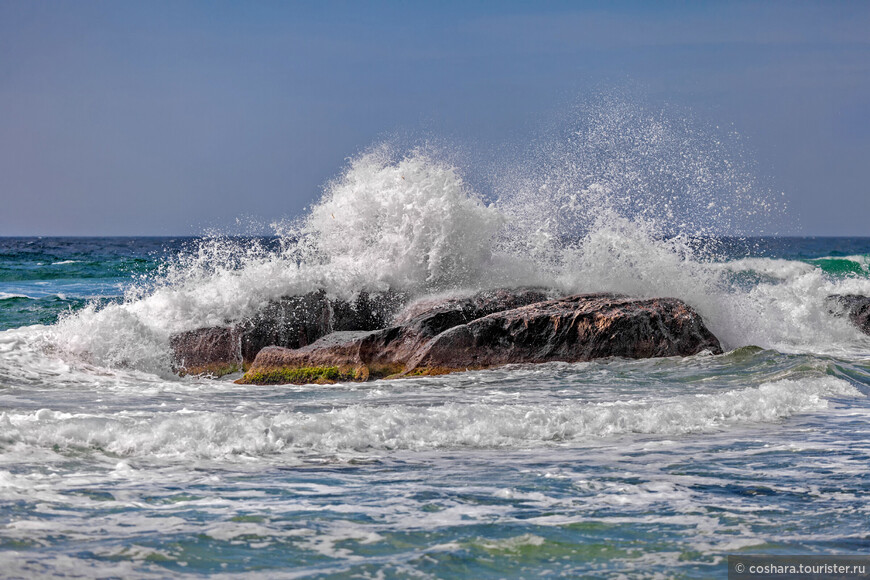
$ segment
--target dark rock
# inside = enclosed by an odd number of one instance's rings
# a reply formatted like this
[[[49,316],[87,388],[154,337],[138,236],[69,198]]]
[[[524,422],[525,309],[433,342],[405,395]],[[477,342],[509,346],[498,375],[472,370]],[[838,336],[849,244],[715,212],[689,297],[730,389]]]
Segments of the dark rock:
[[[463,325],[493,314],[544,301],[548,298],[548,290],[539,288],[525,288],[514,290],[499,289],[482,291],[470,296],[420,300],[410,305],[395,317],[394,326],[361,339],[361,351],[365,364],[387,367],[407,364],[429,341],[449,329]]]
[[[241,351],[241,333],[237,327],[214,327],[195,330],[174,335],[169,342],[175,356],[176,371],[183,376],[187,374],[202,375],[207,375],[219,377],[242,369],[243,361]]]
[[[363,380],[380,377],[437,374],[461,370],[486,368],[514,363],[536,363],[552,361],[576,362],[611,356],[638,358],[690,355],[706,350],[718,354],[722,352],[720,344],[690,307],[676,299],[637,300],[605,294],[580,295],[556,300],[541,301],[545,296],[542,290],[526,290],[515,293],[501,290],[459,299],[447,299],[411,305],[396,318],[397,325],[383,330],[359,333],[333,333],[306,347],[297,349],[269,348],[262,350],[246,375],[238,382],[261,384],[342,380]]]
[[[336,300],[330,299],[323,290],[298,296],[288,296],[272,302],[251,317],[232,325],[199,329],[174,335],[170,340],[175,362],[175,370],[181,374],[202,374],[220,376],[249,366],[263,347],[274,345],[295,349],[303,347],[334,331],[371,330],[387,326],[397,310],[404,304],[406,298],[403,294],[391,292],[372,294],[361,292],[354,301]]]
[[[491,314],[547,300],[550,296],[550,291],[543,288],[522,288],[512,290],[504,289],[486,290],[467,296],[456,296],[437,298],[428,298],[416,301],[397,314],[393,322],[395,326],[413,324],[414,320],[424,321],[433,330],[440,328],[435,334],[458,324],[463,324]]]
[[[238,325],[241,338],[241,350],[243,361],[250,364],[262,348],[272,345],[279,345],[291,348],[297,348],[310,344],[331,331],[331,304],[323,291],[297,296],[285,297],[270,303],[256,314]]]
[[[830,295],[826,298],[825,303],[830,313],[836,316],[848,316],[849,320],[860,330],[866,334],[870,334],[870,297],[859,295],[851,294],[849,295]]]
[[[482,291],[470,296],[426,299],[413,303],[397,315],[392,327],[370,332],[335,332],[310,345],[296,349],[288,348],[269,348],[262,350],[241,382],[250,383],[313,382],[306,380],[309,374],[305,374],[297,381],[289,381],[288,369],[339,368],[344,376],[359,380],[390,375],[404,371],[406,362],[411,358],[430,340],[447,329],[470,322],[489,314],[544,300],[548,296],[544,289],[520,289],[515,291],[501,290]]]
[[[391,291],[376,293],[360,292],[353,302],[335,300],[331,302],[331,331],[351,331],[374,330],[384,328],[389,325],[396,314],[405,304],[408,298],[406,294]]]
[[[577,362],[606,357],[645,358],[692,355],[707,350],[716,354],[722,354],[721,345],[696,313],[682,301],[670,298],[639,300],[605,294],[574,296],[535,304],[487,316],[443,332],[408,362],[410,369],[434,369],[457,370],[467,368],[483,368],[516,363],[539,363],[553,361]]]

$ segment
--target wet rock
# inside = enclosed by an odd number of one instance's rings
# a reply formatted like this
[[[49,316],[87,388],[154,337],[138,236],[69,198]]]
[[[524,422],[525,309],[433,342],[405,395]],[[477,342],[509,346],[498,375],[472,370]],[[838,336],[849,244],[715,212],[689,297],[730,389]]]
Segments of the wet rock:
[[[298,296],[288,296],[272,302],[251,317],[237,323],[224,326],[204,328],[178,334],[169,340],[178,374],[204,374],[218,377],[250,365],[263,347],[274,345],[295,349],[301,348],[334,331],[371,330],[385,327],[407,299],[404,294],[390,292],[371,294],[362,292],[352,301],[330,299],[323,290]]]
[[[396,314],[407,303],[408,297],[406,293],[389,291],[377,293],[360,292],[354,301],[335,300],[331,302],[331,318],[330,323],[331,331],[345,331],[374,330],[384,328],[389,325]]]
[[[699,315],[683,302],[670,298],[639,300],[606,294],[579,295],[555,300],[538,300],[546,297],[543,290],[527,290],[516,293],[502,291],[460,299],[448,299],[412,305],[395,318],[396,325],[382,330],[359,333],[333,333],[306,347],[293,349],[271,347],[261,351],[249,371],[239,383],[274,384],[286,382],[326,382],[338,380],[367,380],[371,378],[439,374],[469,369],[481,369],[507,364],[558,361],[574,362],[613,356],[636,358],[694,355],[705,350],[718,354],[722,352],[719,342],[705,326]]]
[[[241,333],[237,327],[214,327],[195,330],[174,335],[169,341],[175,357],[175,370],[182,376],[189,374],[198,375],[205,375],[218,377],[241,370],[243,365],[241,350]]]
[[[826,298],[825,302],[829,312],[836,316],[848,316],[849,320],[860,330],[866,334],[870,334],[870,297],[862,295],[850,294],[848,295],[830,295]]]
[[[440,328],[436,333],[456,325],[466,323],[491,314],[547,300],[553,292],[545,288],[520,288],[511,290],[507,289],[498,289],[481,291],[467,296],[455,296],[427,298],[415,301],[398,313],[393,321],[394,325],[420,324],[424,321],[433,330]]]
[[[272,345],[279,345],[297,349],[313,342],[332,331],[331,322],[331,304],[324,292],[313,292],[304,295],[285,297],[270,303],[256,314],[245,320],[237,326],[240,336],[243,361],[250,364],[262,348]]]
[[[240,384],[272,384],[326,382],[333,382],[341,380],[363,380],[391,375],[405,370],[403,365],[392,365],[379,366],[365,354],[370,351],[363,346],[365,340],[382,333],[384,331],[339,331],[326,336],[311,345],[297,349],[291,349],[278,346],[266,347],[259,352],[253,364],[241,379],[235,381]]]
[[[467,368],[483,368],[516,363],[538,363],[554,361],[576,362],[608,357],[645,358],[693,355],[706,350],[716,354],[723,353],[719,341],[706,327],[698,314],[682,301],[670,298],[640,300],[605,294],[573,296],[539,303],[491,315],[445,331],[434,339],[408,363],[411,369],[461,370]]]
[[[370,332],[335,332],[308,346],[296,349],[271,347],[262,350],[240,383],[275,384],[285,382],[317,382],[309,380],[311,373],[300,369],[329,369],[343,380],[364,380],[403,372],[408,361],[433,338],[450,328],[467,323],[490,314],[545,300],[548,296],[545,289],[532,288],[513,290],[491,290],[461,297],[431,298],[412,303],[396,316],[391,327]],[[318,378],[323,378],[323,371],[318,374]]]

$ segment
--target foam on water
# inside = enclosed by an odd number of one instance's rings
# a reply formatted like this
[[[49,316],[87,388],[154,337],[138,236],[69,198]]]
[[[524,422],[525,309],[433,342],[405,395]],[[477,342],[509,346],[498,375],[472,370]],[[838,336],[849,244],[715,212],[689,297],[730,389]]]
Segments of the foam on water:
[[[327,268],[346,277],[351,288],[371,287],[434,291],[466,285],[486,274],[492,254],[492,241],[504,219],[495,208],[486,205],[463,181],[457,169],[442,163],[418,151],[397,159],[386,147],[380,147],[354,160],[345,174],[329,186],[323,199],[310,210],[301,232]]]
[[[0,292],[0,300],[4,300],[18,298],[22,298],[31,299],[33,298],[24,294]]]
[[[105,450],[38,446],[16,450],[17,444],[5,445],[0,458],[0,497],[18,511],[2,529],[7,574],[24,577],[58,575],[152,577],[234,574],[246,577],[365,576],[381,571],[387,576],[464,577],[472,570],[501,577],[542,570],[561,576],[656,577],[712,577],[724,572],[724,554],[747,549],[767,553],[785,545],[794,550],[857,551],[866,532],[867,409],[817,403],[815,410],[779,425],[742,423],[740,431],[706,431],[703,436],[616,436],[577,446],[565,441],[545,442],[526,449],[436,448],[432,450],[394,449],[354,455],[355,462],[294,464],[287,449],[264,456],[233,455],[216,464],[187,456],[115,456]],[[56,424],[76,418],[41,410],[15,419],[21,424]],[[849,391],[831,384],[818,395]]]
[[[358,404],[316,412],[310,410],[269,414],[188,410],[184,408],[171,412],[68,413],[43,409],[27,413],[0,412],[0,442],[7,451],[16,446],[46,448],[65,453],[93,450],[120,457],[193,459],[309,453],[325,454],[371,450],[428,450],[448,448],[520,448],[558,443],[584,443],[605,437],[632,434],[677,435],[714,431],[730,425],[773,421],[804,412],[827,408],[827,397],[855,397],[861,394],[846,381],[829,376],[767,382],[756,387],[703,394],[649,397],[598,402],[576,401],[515,402],[508,404],[483,395],[478,403],[450,402],[439,405],[402,404],[395,402],[380,405]]]
[[[285,240],[281,251],[270,252],[256,242],[244,246],[228,238],[208,239],[173,263],[166,264],[157,280],[129,290],[123,304],[90,307],[60,321],[53,333],[52,342],[74,356],[112,366],[124,366],[157,371],[168,368],[168,338],[173,332],[220,324],[249,315],[274,298],[323,289],[336,296],[349,297],[362,290],[393,289],[421,293],[478,285],[512,284],[516,279],[492,266],[492,241],[503,219],[493,207],[485,205],[460,179],[457,169],[436,161],[418,151],[396,160],[382,147],[353,161],[343,176],[329,185],[320,203],[314,206],[303,222],[280,228]]]
[[[724,262],[714,265],[719,269],[734,273],[741,273],[746,272],[758,274],[769,278],[771,282],[786,282],[799,276],[812,272],[816,269],[813,265],[806,262],[767,258],[756,258],[746,258]]]

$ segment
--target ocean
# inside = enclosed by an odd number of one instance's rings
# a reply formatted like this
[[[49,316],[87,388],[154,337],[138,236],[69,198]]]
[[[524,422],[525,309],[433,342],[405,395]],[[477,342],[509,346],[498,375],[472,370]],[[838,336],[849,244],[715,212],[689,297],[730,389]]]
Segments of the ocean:
[[[725,578],[728,554],[866,554],[870,548],[870,338],[827,310],[823,300],[830,294],[870,294],[870,238],[687,236],[656,230],[648,216],[612,214],[569,236],[516,225],[507,218],[522,213],[476,199],[445,167],[409,158],[397,164],[357,162],[300,223],[268,237],[136,238],[0,238],[0,561],[4,578],[40,577],[465,578],[605,577],[610,578]],[[322,288],[339,297],[365,289],[401,288],[417,296],[541,284],[569,293],[611,291],[636,296],[675,296],[691,304],[723,343],[724,355],[513,366],[444,376],[328,385],[247,386],[233,384],[239,373],[217,379],[173,375],[168,340],[173,333],[240,319],[276,297]]]

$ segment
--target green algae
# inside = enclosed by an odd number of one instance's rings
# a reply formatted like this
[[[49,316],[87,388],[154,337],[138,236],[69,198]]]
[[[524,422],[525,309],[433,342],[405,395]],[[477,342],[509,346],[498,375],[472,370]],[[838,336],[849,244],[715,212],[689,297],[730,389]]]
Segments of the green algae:
[[[235,382],[241,384],[274,385],[279,384],[327,384],[346,381],[361,382],[386,378],[398,378],[404,370],[404,365],[388,364],[382,365],[337,366],[291,367],[252,368],[240,379]]]
[[[281,367],[265,369],[249,370],[237,383],[242,384],[257,384],[261,385],[274,384],[332,383],[345,380],[352,381],[357,379],[357,372],[353,370],[343,372],[336,366],[319,366],[317,367]]]

